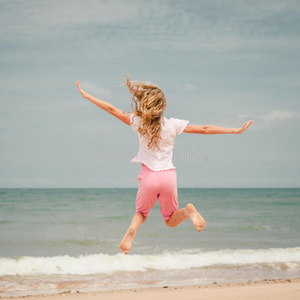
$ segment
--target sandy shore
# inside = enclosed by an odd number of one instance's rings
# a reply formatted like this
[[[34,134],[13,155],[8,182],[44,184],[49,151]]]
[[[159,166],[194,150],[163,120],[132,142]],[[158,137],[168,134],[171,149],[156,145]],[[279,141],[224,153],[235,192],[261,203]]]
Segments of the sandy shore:
[[[105,299],[109,300],[126,299],[130,300],[135,299],[151,300],[154,299],[170,299],[174,300],[207,299],[221,300],[237,299],[250,300],[257,299],[262,300],[266,299],[271,300],[283,299],[288,300],[296,300],[300,299],[300,279],[296,279],[268,280],[243,283],[235,283],[203,285],[180,287],[149,288],[145,289],[135,289],[100,292],[91,292],[83,293],[79,292],[73,293],[66,291],[63,293],[52,295],[30,296],[2,298],[3,299],[15,299],[26,298],[38,300],[63,300],[80,300]]]

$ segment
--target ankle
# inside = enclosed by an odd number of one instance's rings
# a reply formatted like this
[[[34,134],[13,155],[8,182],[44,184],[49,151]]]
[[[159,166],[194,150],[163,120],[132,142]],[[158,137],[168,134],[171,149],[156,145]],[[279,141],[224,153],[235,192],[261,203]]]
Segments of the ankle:
[[[187,217],[188,218],[189,217],[189,213],[192,211],[194,207],[193,204],[189,203],[188,203],[185,208],[184,210],[186,218]]]
[[[128,234],[132,235],[136,233],[137,229],[134,225],[130,225],[127,231]]]

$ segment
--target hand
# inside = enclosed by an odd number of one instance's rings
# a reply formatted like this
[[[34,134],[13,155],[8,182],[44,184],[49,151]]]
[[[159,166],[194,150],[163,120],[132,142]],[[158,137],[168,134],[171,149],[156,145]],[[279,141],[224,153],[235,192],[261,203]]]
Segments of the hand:
[[[245,123],[242,127],[235,129],[235,134],[240,134],[246,130],[253,122],[253,120],[249,120],[251,121]]]
[[[77,82],[76,80],[76,84],[80,93],[81,93],[84,98],[87,98],[87,94],[88,95],[81,87],[78,80]]]

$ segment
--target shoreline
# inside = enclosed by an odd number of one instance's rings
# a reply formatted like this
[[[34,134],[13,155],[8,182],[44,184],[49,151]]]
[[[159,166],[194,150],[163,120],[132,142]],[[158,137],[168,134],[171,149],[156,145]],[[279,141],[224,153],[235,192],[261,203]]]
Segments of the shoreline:
[[[72,300],[95,299],[95,297],[103,299],[112,300],[122,299],[126,300],[137,299],[169,299],[176,300],[183,299],[187,300],[192,299],[198,299],[205,296],[205,299],[223,300],[236,299],[241,299],[245,300],[256,299],[265,300],[263,299],[281,300],[284,298],[289,300],[300,299],[300,278],[294,279],[267,279],[260,281],[254,281],[231,283],[220,283],[206,284],[187,286],[170,286],[158,287],[136,288],[117,290],[91,292],[83,292],[66,290],[62,292],[54,294],[29,295],[25,296],[8,296],[2,297],[0,293],[0,299],[11,299],[20,300],[20,298],[29,298],[37,300],[45,300],[45,298],[52,300],[61,300],[63,296],[65,299]]]

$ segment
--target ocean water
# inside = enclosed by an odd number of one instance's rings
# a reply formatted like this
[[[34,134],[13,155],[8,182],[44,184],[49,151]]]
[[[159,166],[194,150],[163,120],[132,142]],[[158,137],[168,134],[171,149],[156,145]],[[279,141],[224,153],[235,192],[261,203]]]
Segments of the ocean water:
[[[122,254],[119,250],[119,243],[127,229],[135,210],[136,189],[0,189],[0,296],[22,295],[71,291],[105,290],[154,286],[197,284],[300,277],[300,241],[299,237],[300,221],[300,189],[178,189],[180,208],[191,201],[206,220],[206,228],[199,234],[188,220],[174,229],[166,226],[159,212],[158,202],[153,208],[146,223],[140,227],[129,255]]]

